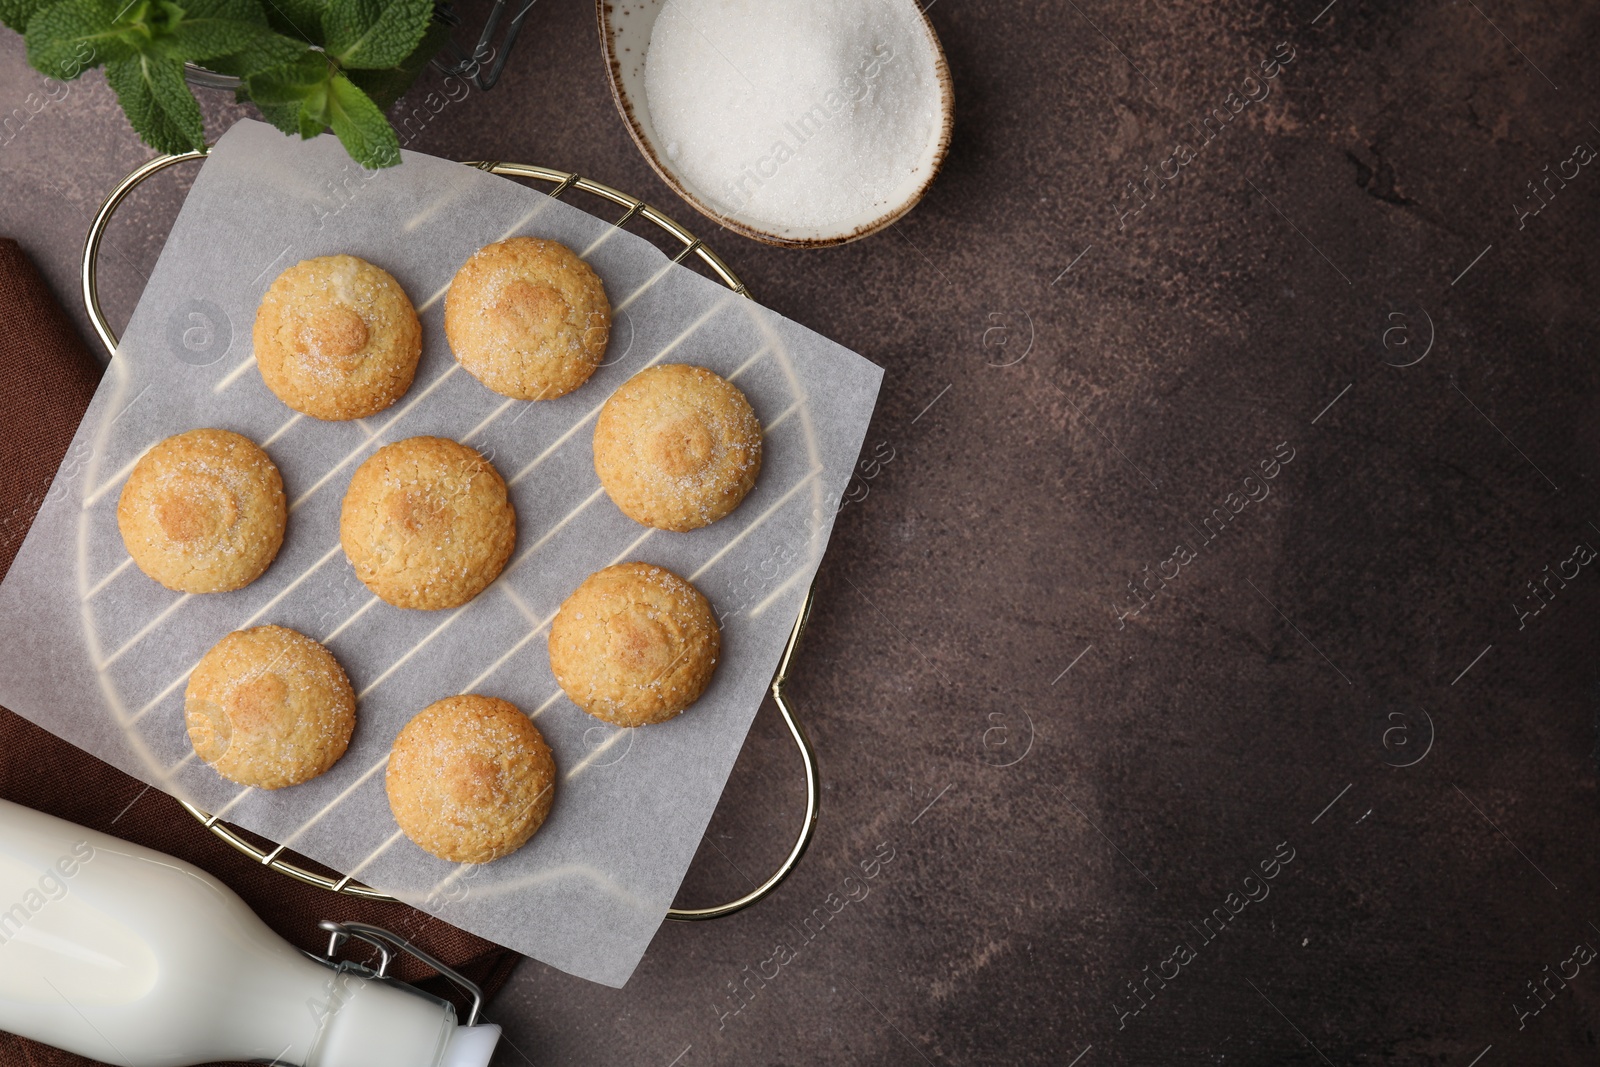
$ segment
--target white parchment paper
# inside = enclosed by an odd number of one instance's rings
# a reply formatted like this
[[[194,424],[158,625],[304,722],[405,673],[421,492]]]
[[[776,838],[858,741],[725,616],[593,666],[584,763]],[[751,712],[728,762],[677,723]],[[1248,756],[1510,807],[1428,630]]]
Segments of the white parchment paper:
[[[677,891],[764,694],[820,557],[874,406],[882,371],[863,358],[668,260],[650,243],[537,191],[456,163],[406,152],[402,166],[370,174],[353,165],[333,138],[297,142],[260,123],[240,122],[219,142],[195,181],[121,344],[0,593],[0,703],[140,779],[497,942],[594,981],[620,987],[635,968]],[[480,449],[510,483],[519,526],[516,552],[500,580],[459,611],[405,611],[376,600],[355,577],[338,544],[339,504],[354,469],[380,445],[422,433],[450,437]],[[429,702],[464,691],[502,696],[531,714],[554,750],[561,779],[550,818],[528,847],[489,866],[454,866],[424,853],[399,832],[387,805],[382,773],[394,736]],[[623,517],[601,490],[592,467],[591,432],[600,405],[629,376],[657,362],[697,363],[730,378],[746,393],[768,433],[758,485],[729,518],[688,535],[649,530]],[[132,463],[157,440],[196,427],[227,427],[263,444],[282,472],[292,506],[283,550],[263,577],[239,592],[196,596],[168,592],[131,565],[115,525],[116,500]],[[360,422],[326,423],[294,414],[268,391],[252,363],[250,331],[258,301],[277,274],[302,258],[350,252],[392,272],[419,308],[425,351],[412,390],[389,410]],[[672,722],[628,732],[599,724],[564,698],[548,667],[547,624],[561,602],[591,571],[630,558],[660,564],[692,579],[722,616],[724,656],[706,696]],[[268,623],[290,626],[329,645],[359,692],[358,726],[347,755],[321,779],[276,792],[240,789],[193,756],[181,712],[188,671],[219,638],[237,628]],[[492,393],[454,363],[443,332],[444,291],[458,266],[480,246],[515,234],[554,238],[577,250],[601,276],[616,312],[606,363],[584,387],[556,401],[523,404]]]

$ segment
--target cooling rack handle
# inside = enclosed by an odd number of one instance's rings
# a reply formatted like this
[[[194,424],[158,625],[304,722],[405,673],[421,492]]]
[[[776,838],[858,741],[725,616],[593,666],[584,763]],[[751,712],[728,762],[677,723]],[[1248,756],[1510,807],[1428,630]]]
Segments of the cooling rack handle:
[[[119,339],[107,320],[100,303],[97,285],[99,256],[105,231],[114,213],[126,197],[147,178],[176,164],[203,159],[210,146],[206,149],[177,154],[158,156],[131,172],[114,188],[97,213],[90,227],[83,251],[81,274],[82,291],[86,309],[99,340],[107,351],[107,359],[114,355]]]
[[[694,921],[720,918],[744,909],[766,897],[784,881],[798,864],[812,840],[818,815],[820,798],[818,766],[814,750],[786,698],[785,690],[792,661],[811,613],[815,592],[815,582],[808,591],[785,648],[771,687],[774,700],[802,757],[806,782],[806,806],[799,835],[786,858],[773,874],[747,894],[725,904],[699,909],[670,908],[666,917],[680,921]]]

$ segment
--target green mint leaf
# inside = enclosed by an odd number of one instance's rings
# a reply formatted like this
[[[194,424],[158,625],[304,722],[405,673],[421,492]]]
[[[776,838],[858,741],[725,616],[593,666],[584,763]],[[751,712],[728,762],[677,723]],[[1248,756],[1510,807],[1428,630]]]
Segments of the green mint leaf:
[[[451,37],[452,29],[449,25],[438,21],[432,21],[418,46],[398,66],[375,69],[352,69],[344,71],[350,80],[365,92],[379,107],[387,112],[413,85],[422,71]]]
[[[327,94],[319,91],[314,97],[302,103],[298,118],[299,132],[302,139],[309,139],[319,135],[328,127]]]
[[[147,144],[161,152],[176,153],[204,147],[202,119],[198,105],[184,81],[181,61],[145,55],[137,55],[108,65],[107,78],[131,124]]]
[[[201,65],[209,70],[246,79],[251,76],[289,65],[312,53],[305,43],[274,33],[267,33],[244,49],[227,55],[210,58]]]
[[[293,105],[297,108],[315,94],[326,96],[327,84],[336,72],[323,53],[306,50],[296,61],[279,67],[252,73],[246,77],[243,86],[249,97],[259,105]]]
[[[285,134],[293,135],[300,132],[300,106],[293,104],[264,104],[257,101],[256,106],[266,120]]]
[[[152,42],[153,49],[166,57],[188,61],[202,61],[243,52],[253,49],[272,48],[272,42],[284,40],[265,26],[231,19],[186,17],[175,24],[170,32]],[[294,54],[285,52],[285,61]]]
[[[400,162],[398,137],[384,114],[371,99],[343,75],[337,75],[330,81],[328,103],[329,125],[354,160],[368,169],[392,166]]]
[[[326,0],[261,0],[269,24],[281,34],[309,43],[321,42],[323,35],[322,15],[326,7]]]
[[[28,61],[36,70],[53,78],[71,79],[88,67],[126,59],[136,52],[126,27],[117,21],[120,5],[114,0],[61,0],[35,12],[28,22],[26,36]]]
[[[268,26],[268,21],[260,3],[255,0],[180,0],[186,19],[224,19],[251,23],[260,26]]]
[[[35,14],[54,0],[0,0],[0,23],[19,33],[24,32],[28,22]]]
[[[242,89],[261,109],[265,117],[284,132],[310,138],[318,135],[333,122],[331,105],[336,81],[344,81],[323,52],[309,52],[296,62],[280,68],[254,74],[245,79]]]
[[[383,68],[397,66],[415,50],[427,29],[433,10],[433,0],[329,0],[323,19],[326,49],[345,68]]]

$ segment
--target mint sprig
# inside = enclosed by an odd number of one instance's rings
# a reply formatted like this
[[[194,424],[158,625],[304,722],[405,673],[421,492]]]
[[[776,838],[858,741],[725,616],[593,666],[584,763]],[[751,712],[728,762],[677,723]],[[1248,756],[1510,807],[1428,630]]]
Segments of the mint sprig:
[[[324,39],[322,17],[328,0],[267,0],[264,7],[267,19],[272,28],[281,34],[308,43],[319,42]]]
[[[323,20],[326,50],[343,68],[372,69],[395,66],[407,57],[422,39],[432,15],[432,0],[328,0]]]
[[[359,88],[341,73],[331,80],[327,102],[326,122],[354,158],[371,160],[367,165],[374,168],[391,166],[401,162],[398,136],[381,109]]]
[[[202,120],[199,107],[184,81],[182,61],[146,55],[136,55],[107,65],[107,78],[132,126],[146,143],[162,152],[178,153],[204,147]]]
[[[241,78],[239,98],[254,101],[268,121],[287,133],[309,138],[331,128],[356,162],[373,169],[399,163],[398,138],[370,90],[389,105],[408,86],[444,37],[433,22],[433,0],[0,0],[0,22],[25,33],[29,63],[48,76],[69,80],[90,67],[102,66],[132,126],[149,146],[168,153],[204,147],[200,109],[184,79],[185,62]]]
[[[24,31],[31,16],[51,2],[51,0],[0,0],[0,23],[19,33]]]
[[[136,53],[128,38],[133,26],[118,16],[114,0],[62,0],[36,11],[28,20],[27,55],[30,64],[42,73],[59,78],[65,66],[87,54],[95,66],[119,61]]]

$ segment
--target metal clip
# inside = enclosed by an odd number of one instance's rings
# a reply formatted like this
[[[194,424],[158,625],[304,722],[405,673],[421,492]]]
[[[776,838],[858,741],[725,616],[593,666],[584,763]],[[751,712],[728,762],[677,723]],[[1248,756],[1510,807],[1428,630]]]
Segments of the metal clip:
[[[319,927],[331,934],[325,962],[337,964],[336,953],[347,940],[354,938],[376,948],[380,954],[380,961],[375,973],[377,979],[389,978],[388,969],[396,953],[404,951],[435,970],[471,998],[471,1007],[464,1025],[472,1026],[478,1023],[483,997],[480,987],[455,970],[401,936],[380,927],[358,922],[339,922],[325,919],[319,922]]]
[[[433,66],[447,76],[457,76],[465,78],[481,91],[488,91],[498,82],[517,37],[536,0],[526,0],[508,22],[498,50],[491,44],[507,7],[507,0],[493,0],[493,5],[476,45],[470,55],[464,53],[452,36],[441,50],[450,52],[451,62],[435,57],[432,61]],[[464,21],[454,12],[452,3],[437,3],[434,18],[454,30],[460,27]],[[487,71],[483,70],[484,63],[491,64]]]

